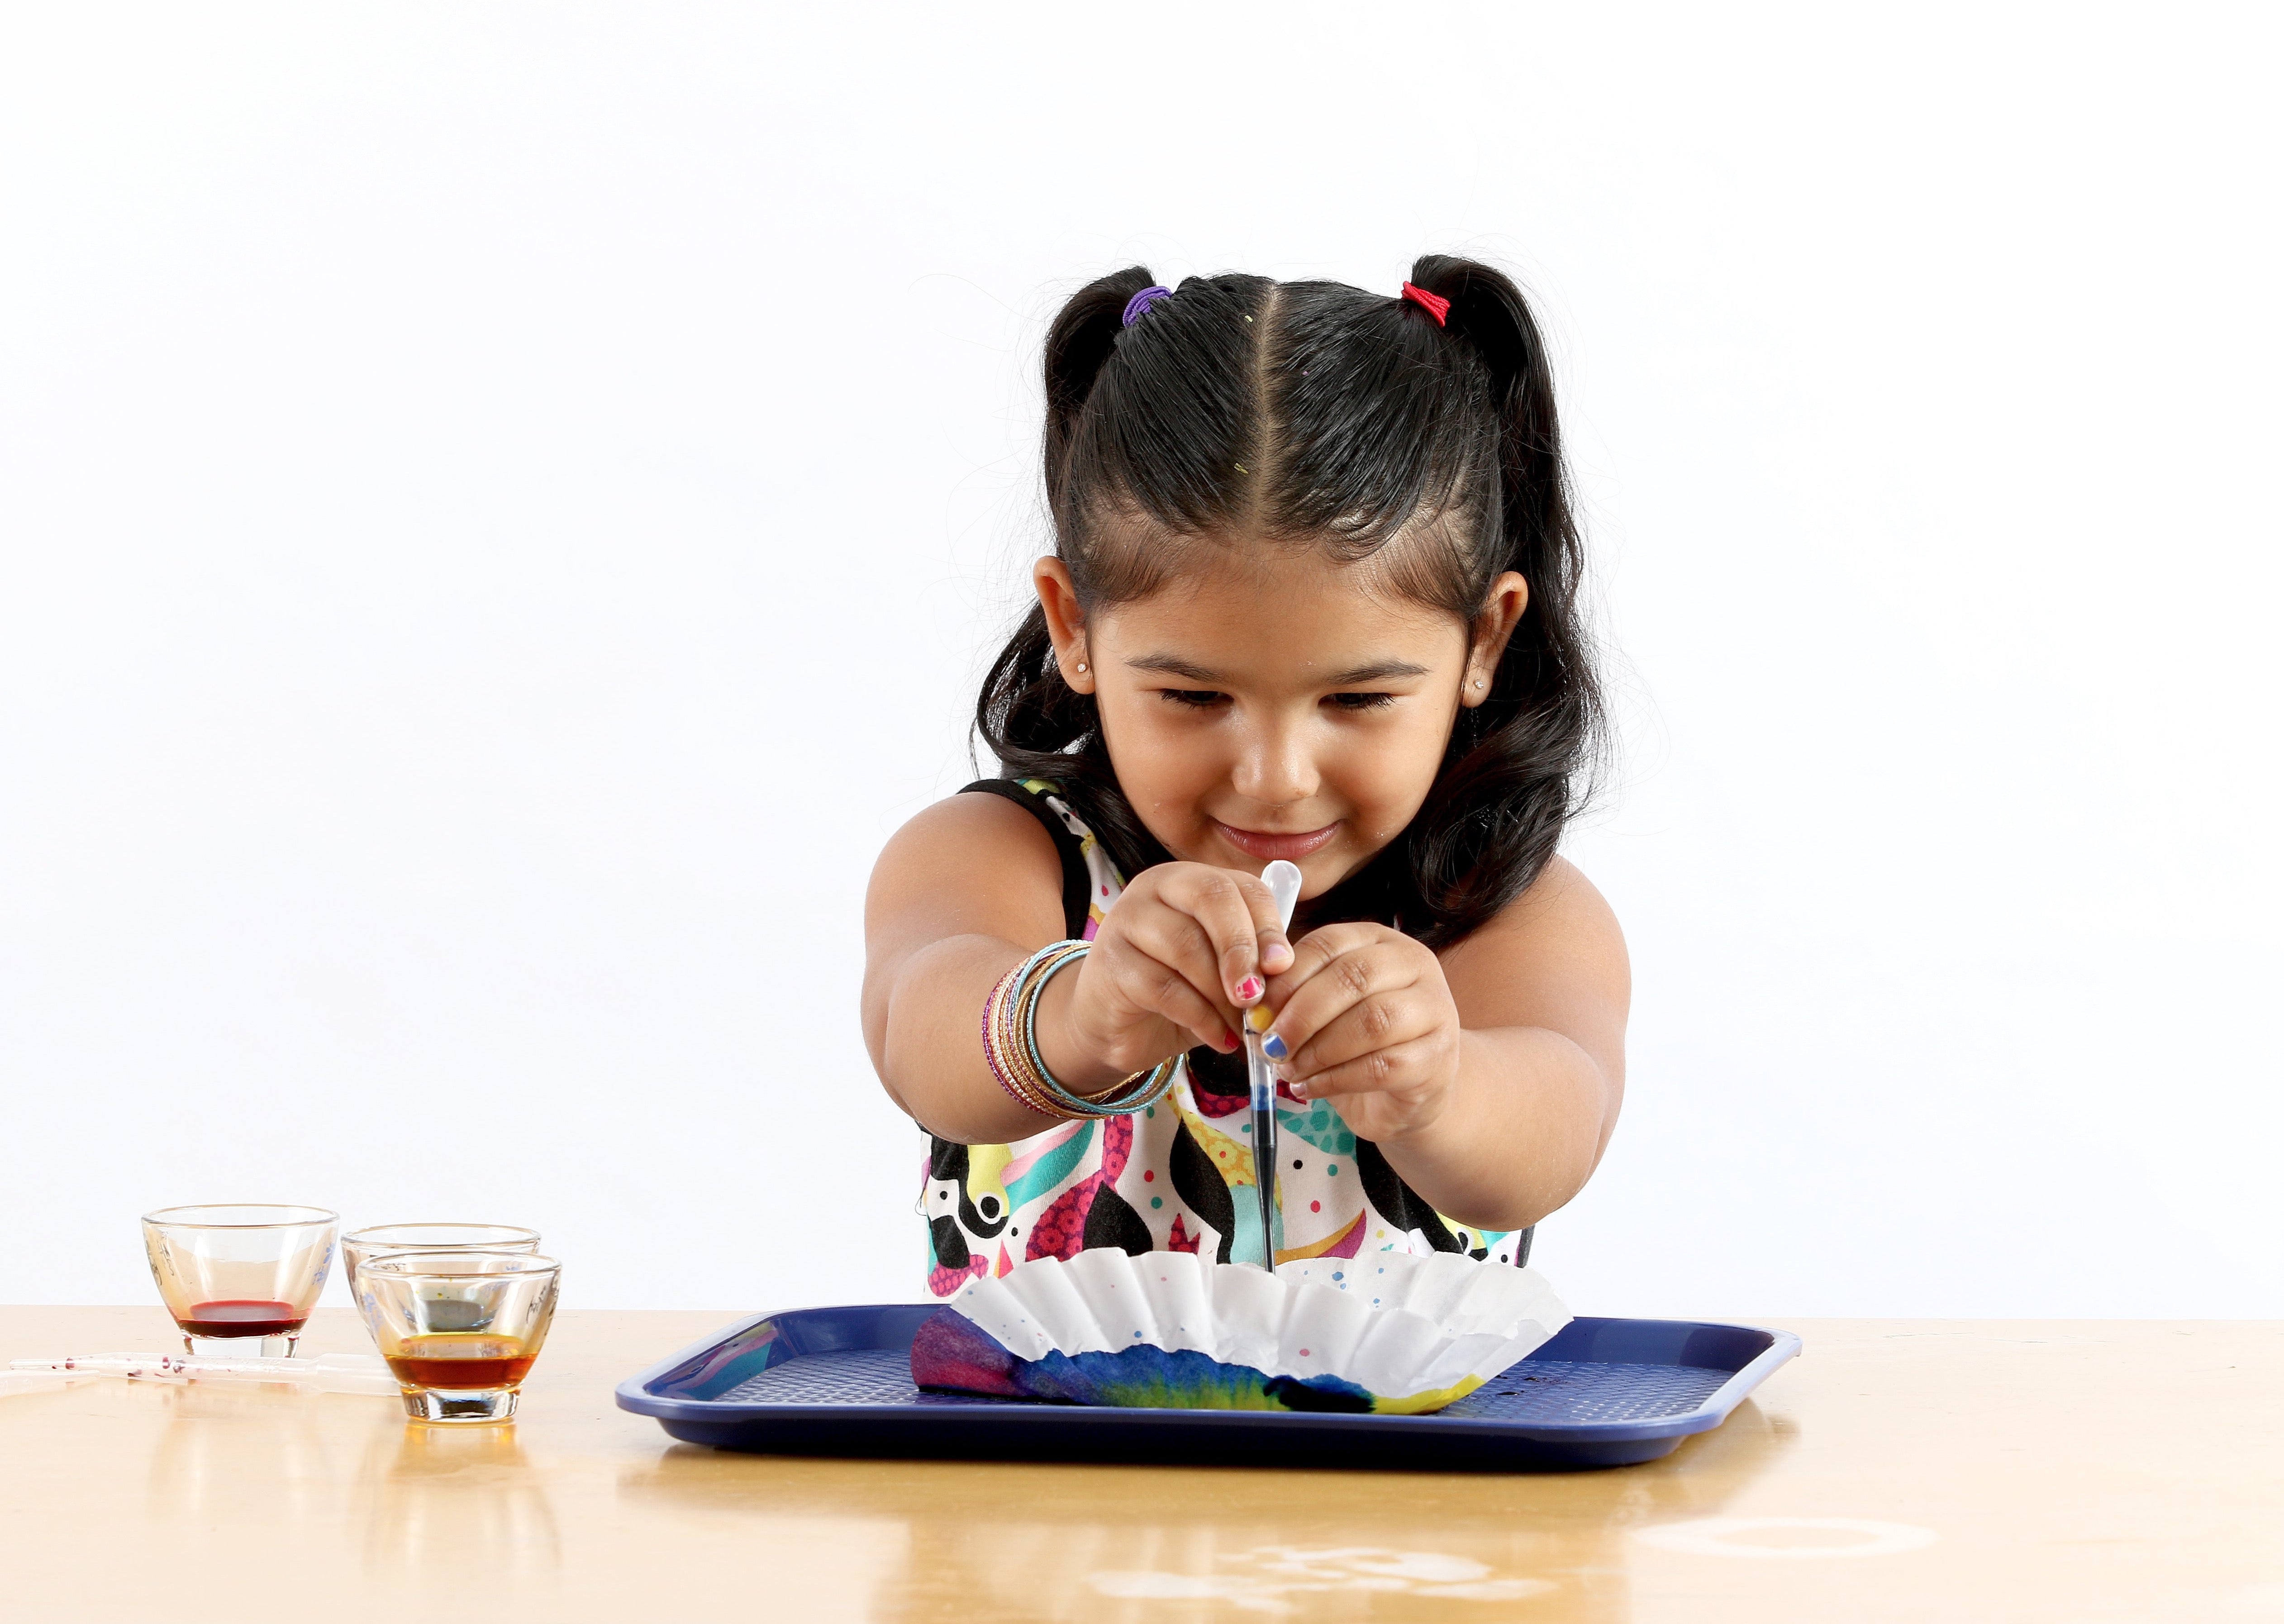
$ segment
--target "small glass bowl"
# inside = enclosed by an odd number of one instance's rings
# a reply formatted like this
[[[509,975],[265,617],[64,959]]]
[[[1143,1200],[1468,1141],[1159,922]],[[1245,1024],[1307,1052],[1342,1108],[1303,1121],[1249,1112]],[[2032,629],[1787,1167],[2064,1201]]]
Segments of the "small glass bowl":
[[[357,1267],[371,1258],[399,1252],[477,1251],[536,1253],[540,1239],[537,1230],[504,1224],[447,1222],[417,1222],[367,1226],[340,1237],[342,1266],[354,1296]]]
[[[263,1355],[290,1356],[329,1275],[338,1229],[338,1214],[313,1206],[270,1204],[211,1204],[161,1209],[141,1219],[147,1257],[155,1282],[192,1353],[246,1353],[255,1343]]]
[[[399,1381],[409,1416],[423,1422],[497,1424],[514,1416],[520,1386],[544,1344],[557,1302],[560,1267],[556,1259],[523,1251],[460,1251],[395,1253],[368,1259],[358,1269],[355,1285],[358,1304],[380,1353]]]

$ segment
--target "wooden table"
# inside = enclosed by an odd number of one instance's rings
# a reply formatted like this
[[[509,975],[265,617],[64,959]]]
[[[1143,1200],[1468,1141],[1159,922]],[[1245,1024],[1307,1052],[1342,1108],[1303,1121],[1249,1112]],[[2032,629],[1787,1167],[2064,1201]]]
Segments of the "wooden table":
[[[682,1445],[612,1404],[615,1382],[737,1316],[727,1313],[567,1312],[560,1316],[512,1429],[411,1426],[390,1399],[106,1382],[0,1398],[0,1619],[78,1624],[276,1620],[649,1624],[655,1620],[1135,1620],[1293,1617],[1312,1620],[2045,1621],[2284,1620],[2284,1326],[2268,1323],[1794,1322],[1808,1349],[1719,1430],[1647,1466],[1561,1476],[1462,1476],[820,1461],[733,1455]],[[0,1308],[0,1348],[9,1356],[164,1346],[168,1326],[156,1308]],[[347,1310],[314,1321],[309,1352],[369,1346]]]

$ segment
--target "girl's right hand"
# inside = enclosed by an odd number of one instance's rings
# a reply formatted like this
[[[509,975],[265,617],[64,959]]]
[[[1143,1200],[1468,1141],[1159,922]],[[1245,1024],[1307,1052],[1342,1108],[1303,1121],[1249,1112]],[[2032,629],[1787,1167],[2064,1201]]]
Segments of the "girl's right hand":
[[[1202,864],[1173,861],[1146,869],[1127,886],[1099,927],[1090,953],[1075,972],[1057,976],[1044,993],[1035,1023],[1044,1060],[1067,1087],[1091,1094],[1201,1042],[1225,1054],[1238,1048],[1241,1010],[1262,1000],[1265,977],[1290,968],[1295,959],[1269,888],[1256,876]]]

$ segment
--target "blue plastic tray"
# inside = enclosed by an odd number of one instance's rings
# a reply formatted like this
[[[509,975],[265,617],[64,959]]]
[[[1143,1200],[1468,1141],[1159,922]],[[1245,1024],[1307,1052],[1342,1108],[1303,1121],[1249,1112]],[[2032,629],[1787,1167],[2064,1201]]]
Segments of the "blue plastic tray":
[[[621,1408],[655,1417],[675,1439],[723,1448],[785,1454],[1451,1470],[1556,1470],[1631,1464],[1670,1454],[1686,1436],[1711,1430],[1802,1345],[1793,1333],[1709,1322],[1578,1318],[1536,1352],[1444,1411],[1424,1416],[1079,1407],[920,1393],[909,1377],[909,1349],[916,1330],[937,1304],[819,1308],[760,1315],[677,1354],[616,1389]]]

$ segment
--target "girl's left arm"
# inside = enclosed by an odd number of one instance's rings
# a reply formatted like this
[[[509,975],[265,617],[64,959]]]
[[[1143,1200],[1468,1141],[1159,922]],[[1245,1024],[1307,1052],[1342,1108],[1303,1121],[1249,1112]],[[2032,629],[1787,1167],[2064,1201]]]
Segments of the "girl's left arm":
[[[1514,904],[1441,957],[1402,933],[1370,923],[1324,926],[1296,943],[1294,968],[1270,979],[1268,997],[1295,1093],[1330,1100],[1358,1137],[1373,1141],[1407,1184],[1446,1215],[1480,1228],[1507,1231],[1529,1226],[1569,1201],[1596,1167],[1615,1126],[1623,1091],[1623,1035],[1631,986],[1623,938],[1607,903],[1576,867],[1557,857]]]

